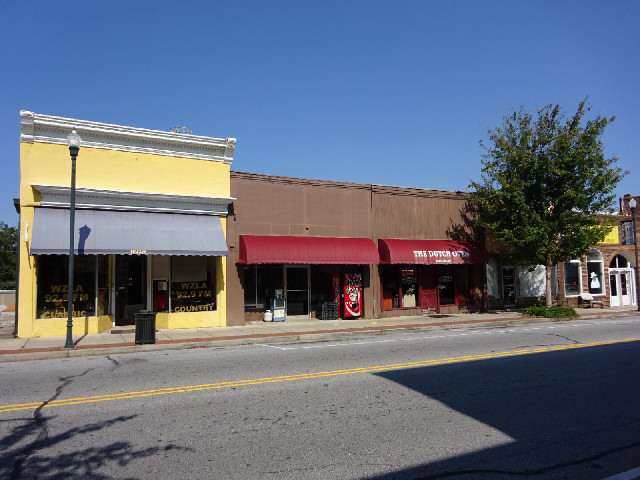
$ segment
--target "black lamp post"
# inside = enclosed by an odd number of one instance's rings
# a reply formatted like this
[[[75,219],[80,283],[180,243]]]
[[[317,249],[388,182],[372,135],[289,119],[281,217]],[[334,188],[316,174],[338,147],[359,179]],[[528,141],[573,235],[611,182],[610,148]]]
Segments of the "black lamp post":
[[[70,201],[70,229],[69,260],[68,285],[67,291],[68,301],[68,308],[67,331],[66,340],[64,348],[75,348],[72,335],[73,319],[73,298],[74,276],[74,240],[75,218],[75,194],[76,172],[76,159],[79,153],[80,141],[80,137],[74,129],[67,137],[71,161],[71,178]]]
[[[637,241],[636,218],[636,208],[637,204],[635,199],[636,198],[632,197],[629,202],[629,206],[631,210],[632,218],[633,239],[634,243],[636,265],[635,272],[636,299],[637,308],[640,312],[640,291],[639,278],[638,249]]]

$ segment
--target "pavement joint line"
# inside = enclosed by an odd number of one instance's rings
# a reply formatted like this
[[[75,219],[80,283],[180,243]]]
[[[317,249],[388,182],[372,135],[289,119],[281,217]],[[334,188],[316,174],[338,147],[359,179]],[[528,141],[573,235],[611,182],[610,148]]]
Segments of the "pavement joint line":
[[[186,393],[205,390],[263,384],[277,382],[319,378],[360,373],[371,373],[408,368],[414,368],[440,365],[487,359],[501,358],[590,347],[609,345],[621,343],[638,342],[640,338],[633,337],[625,339],[594,342],[583,344],[575,344],[556,346],[531,348],[512,351],[493,352],[489,353],[418,361],[339,370],[307,373],[252,379],[231,381],[190,386],[171,387],[160,389],[100,395],[96,396],[54,400],[46,404],[43,408],[118,400],[176,393]],[[0,406],[0,413],[31,409],[40,406],[43,402],[33,402]]]

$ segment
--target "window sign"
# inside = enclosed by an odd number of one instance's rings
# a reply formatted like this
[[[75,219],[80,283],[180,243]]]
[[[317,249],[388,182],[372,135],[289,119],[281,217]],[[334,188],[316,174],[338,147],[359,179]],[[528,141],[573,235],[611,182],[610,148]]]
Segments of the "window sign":
[[[69,257],[65,255],[43,255],[37,257],[38,278],[37,295],[37,318],[45,319],[52,318],[68,318],[68,267]],[[96,288],[96,255],[79,255],[74,257],[74,280],[72,298],[73,311],[72,316],[76,318],[81,317],[95,316]]]
[[[216,310],[215,259],[211,257],[197,256],[177,256],[171,258],[171,311],[176,312],[188,312],[211,311]]]

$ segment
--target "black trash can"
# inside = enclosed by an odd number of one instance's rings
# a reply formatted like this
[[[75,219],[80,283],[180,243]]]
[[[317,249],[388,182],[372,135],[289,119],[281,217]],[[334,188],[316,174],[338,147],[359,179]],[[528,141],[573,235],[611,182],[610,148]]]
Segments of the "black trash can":
[[[156,340],[155,338],[156,324],[156,312],[146,310],[142,310],[134,314],[135,320],[135,344],[154,344]]]

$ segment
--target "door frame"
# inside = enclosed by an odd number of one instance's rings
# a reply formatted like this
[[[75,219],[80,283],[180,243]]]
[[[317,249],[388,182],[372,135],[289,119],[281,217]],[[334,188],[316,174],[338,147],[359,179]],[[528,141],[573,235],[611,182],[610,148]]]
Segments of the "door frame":
[[[310,264],[284,264],[283,274],[283,278],[284,296],[287,300],[286,309],[286,317],[296,319],[311,318],[311,306],[310,301],[311,291]],[[305,269],[307,274],[307,290],[306,288],[307,296],[307,309],[308,311],[306,315],[296,315],[290,316],[288,312],[288,294],[289,290],[287,286],[287,273],[289,269]],[[304,291],[302,290],[290,290],[293,291]]]

